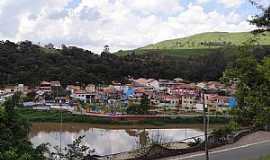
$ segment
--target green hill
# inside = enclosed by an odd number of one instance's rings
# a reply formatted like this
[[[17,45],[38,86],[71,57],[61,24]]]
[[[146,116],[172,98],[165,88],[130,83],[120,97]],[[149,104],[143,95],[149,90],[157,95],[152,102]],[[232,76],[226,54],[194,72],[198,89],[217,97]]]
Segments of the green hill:
[[[258,34],[257,36],[254,36],[254,34],[247,32],[228,33],[226,32],[209,32],[211,33],[207,33],[197,34],[189,37],[163,41],[155,44],[151,44],[141,48],[139,49],[192,49],[215,48],[222,47],[226,45],[234,45],[238,46],[242,44],[249,39],[254,38],[256,38],[261,45],[270,45],[270,32],[262,34]]]
[[[250,39],[257,39],[257,42],[261,45],[270,45],[270,32],[265,33],[256,35],[248,32],[238,32],[234,33],[222,32],[210,32],[198,34],[188,37],[162,41],[155,44],[151,44],[134,50],[118,51],[116,54],[121,56],[133,53],[136,54],[145,54],[149,53],[162,54],[176,56],[183,56],[196,55],[207,54],[225,46],[231,45],[234,46],[240,46],[246,41]]]

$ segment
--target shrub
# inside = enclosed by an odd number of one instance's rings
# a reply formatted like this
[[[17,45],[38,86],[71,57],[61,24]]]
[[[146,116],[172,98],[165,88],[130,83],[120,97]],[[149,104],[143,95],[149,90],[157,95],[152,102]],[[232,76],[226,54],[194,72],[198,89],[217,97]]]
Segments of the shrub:
[[[225,128],[215,129],[213,130],[212,135],[217,138],[220,138],[225,137],[230,134],[231,134],[236,131],[238,131],[240,127],[239,128],[239,124],[234,121],[230,121],[229,124],[224,127]]]

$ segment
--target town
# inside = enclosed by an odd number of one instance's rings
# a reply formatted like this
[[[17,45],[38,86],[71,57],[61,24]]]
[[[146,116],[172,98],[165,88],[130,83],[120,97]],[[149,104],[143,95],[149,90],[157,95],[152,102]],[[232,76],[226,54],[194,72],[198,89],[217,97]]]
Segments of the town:
[[[173,80],[158,79],[160,80],[142,78],[136,79],[130,78],[129,83],[124,84],[113,82],[109,85],[100,85],[88,84],[86,85],[78,83],[74,85],[69,85],[63,86],[60,81],[42,81],[38,86],[32,87],[21,84],[3,86],[0,90],[0,102],[4,102],[7,98],[12,96],[17,93],[21,94],[23,98],[22,106],[26,108],[31,108],[35,110],[64,110],[75,113],[77,112],[86,114],[91,112],[91,115],[100,114],[120,115],[133,114],[149,114],[153,115],[160,114],[165,114],[169,115],[181,113],[198,113],[203,112],[203,100],[206,105],[209,113],[218,114],[226,114],[229,108],[236,106],[236,100],[234,96],[236,89],[236,85],[226,85],[216,81],[194,83],[190,83],[180,78],[176,78]],[[147,100],[147,104],[149,107],[146,112],[136,112],[135,107],[139,107],[145,97]]]

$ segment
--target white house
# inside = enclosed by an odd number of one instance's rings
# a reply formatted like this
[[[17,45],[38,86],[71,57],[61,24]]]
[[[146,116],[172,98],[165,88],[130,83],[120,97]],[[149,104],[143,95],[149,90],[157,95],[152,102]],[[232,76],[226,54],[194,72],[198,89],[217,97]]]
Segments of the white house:
[[[72,94],[71,95],[72,98],[82,101],[86,103],[88,103],[86,102],[92,103],[92,102],[96,95],[94,93],[90,93],[82,91],[78,91],[76,92],[75,92]]]
[[[86,91],[92,93],[94,93],[96,90],[96,88],[94,84],[88,84],[85,88]]]

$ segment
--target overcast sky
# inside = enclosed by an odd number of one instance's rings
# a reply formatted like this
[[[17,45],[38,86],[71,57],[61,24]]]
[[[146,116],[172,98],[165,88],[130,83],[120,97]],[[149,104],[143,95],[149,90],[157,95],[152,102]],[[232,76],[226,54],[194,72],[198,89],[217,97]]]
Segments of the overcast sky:
[[[112,51],[116,51],[120,49],[131,49],[144,46],[144,45],[168,39],[182,37],[202,32],[225,31],[229,32],[248,31],[254,28],[245,20],[259,11],[246,0],[0,0],[0,39],[4,40],[8,39],[13,41],[30,40],[36,43],[40,42],[44,44],[51,42],[58,46],[62,44],[79,46],[96,52],[100,52],[105,44],[109,44]],[[269,4],[270,0],[257,0],[265,5]]]

